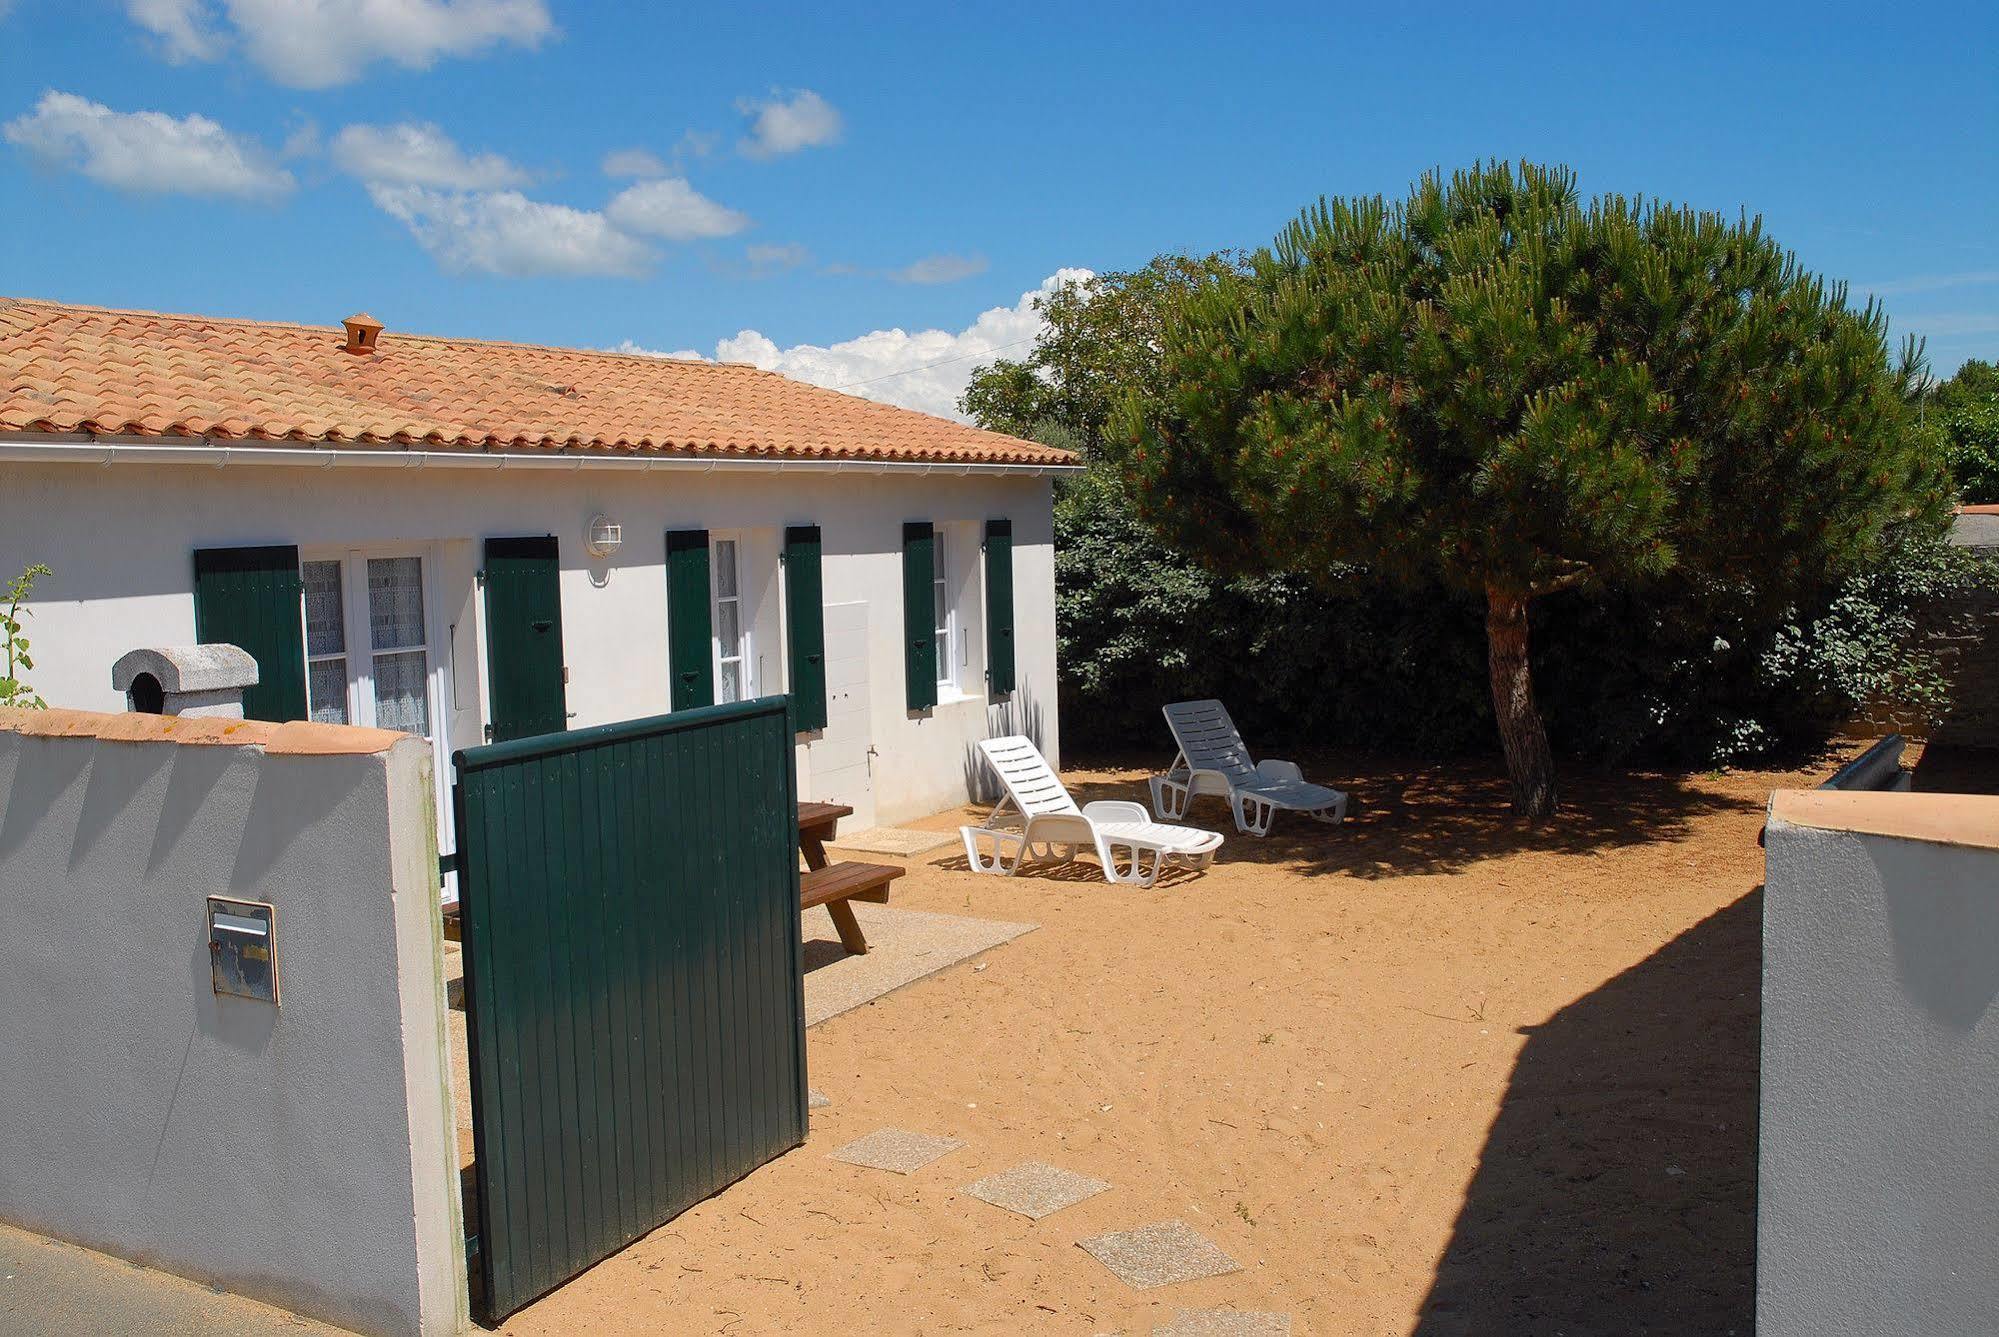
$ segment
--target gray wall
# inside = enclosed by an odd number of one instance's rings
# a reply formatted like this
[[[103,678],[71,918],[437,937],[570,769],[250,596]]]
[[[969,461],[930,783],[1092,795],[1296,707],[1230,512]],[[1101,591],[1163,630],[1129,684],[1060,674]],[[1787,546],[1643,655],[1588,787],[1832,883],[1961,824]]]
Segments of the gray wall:
[[[445,1044],[428,745],[409,737],[320,726],[171,721],[55,710],[24,724],[21,711],[0,711],[0,1197],[2,1219],[371,1333],[452,1332],[464,1325],[463,1253]],[[281,1006],[212,994],[204,913],[209,893],[275,903]]]
[[[1952,795],[1779,793],[1767,832],[1758,1229],[1758,1331],[1765,1337],[1990,1334],[1999,1328],[1999,960],[1999,799]]]

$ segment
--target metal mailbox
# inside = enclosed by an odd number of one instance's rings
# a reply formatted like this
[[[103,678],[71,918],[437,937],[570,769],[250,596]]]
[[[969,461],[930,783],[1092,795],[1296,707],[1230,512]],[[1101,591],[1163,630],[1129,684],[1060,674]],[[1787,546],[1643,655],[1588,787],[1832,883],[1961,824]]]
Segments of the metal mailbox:
[[[275,908],[272,904],[209,896],[207,902],[213,993],[245,997],[275,1004],[279,1003],[277,950],[275,939]]]

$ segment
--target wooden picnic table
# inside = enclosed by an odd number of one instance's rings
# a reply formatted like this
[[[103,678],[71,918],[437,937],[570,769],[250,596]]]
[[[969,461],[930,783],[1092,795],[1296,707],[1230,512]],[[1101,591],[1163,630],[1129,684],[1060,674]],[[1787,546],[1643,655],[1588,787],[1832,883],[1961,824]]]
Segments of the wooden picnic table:
[[[851,806],[821,802],[798,803],[798,845],[807,868],[800,880],[801,910],[825,904],[844,948],[852,954],[865,954],[869,948],[849,901],[857,899],[886,904],[889,898],[888,884],[907,873],[902,866],[849,862],[829,862],[824,843],[833,838],[839,819],[853,814]]]

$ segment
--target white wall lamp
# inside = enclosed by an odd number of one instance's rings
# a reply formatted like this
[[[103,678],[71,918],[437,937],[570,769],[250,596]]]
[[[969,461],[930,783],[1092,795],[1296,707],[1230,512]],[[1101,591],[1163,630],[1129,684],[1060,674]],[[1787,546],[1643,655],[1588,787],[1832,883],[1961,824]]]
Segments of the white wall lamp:
[[[608,558],[622,546],[622,526],[600,514],[593,517],[587,526],[585,548],[591,557],[602,560]],[[602,588],[608,584],[611,569],[607,566],[601,572],[593,571],[588,574],[593,587]]]
[[[592,518],[588,526],[586,547],[591,556],[601,559],[610,556],[622,546],[622,527],[601,514]]]

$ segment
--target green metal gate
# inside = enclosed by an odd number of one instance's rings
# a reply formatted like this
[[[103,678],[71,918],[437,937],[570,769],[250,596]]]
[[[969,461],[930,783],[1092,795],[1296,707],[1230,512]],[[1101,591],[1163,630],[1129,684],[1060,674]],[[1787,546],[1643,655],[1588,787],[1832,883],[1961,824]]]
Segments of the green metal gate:
[[[475,1135],[481,1320],[493,1323],[805,1139],[806,1089],[792,736],[782,696],[469,749],[456,754],[454,792]]]

